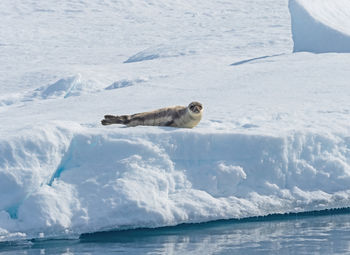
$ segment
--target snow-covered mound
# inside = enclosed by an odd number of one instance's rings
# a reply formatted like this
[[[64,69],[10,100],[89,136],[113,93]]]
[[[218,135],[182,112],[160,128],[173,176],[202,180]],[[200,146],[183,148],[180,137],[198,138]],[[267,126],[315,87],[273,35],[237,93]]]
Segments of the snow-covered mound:
[[[87,80],[82,78],[81,74],[77,74],[69,77],[62,78],[52,83],[38,88],[32,91],[27,92],[23,94],[19,93],[5,94],[0,97],[0,106],[6,106],[22,102],[37,100],[37,99],[42,100],[48,99],[67,98],[73,96],[77,96],[88,93],[92,93],[97,92],[100,90],[98,82],[91,80]]]
[[[180,56],[192,55],[196,53],[196,49],[191,49],[191,47],[176,44],[172,46],[166,45],[160,45],[146,49],[128,58],[125,62],[126,63],[138,62],[156,59],[161,58],[177,57]]]
[[[9,106],[13,104],[23,103],[29,101],[39,100],[54,99],[65,99],[74,96],[80,96],[85,94],[96,93],[100,92],[103,90],[111,90],[118,89],[135,85],[141,83],[146,82],[148,78],[123,79],[115,81],[111,84],[107,86],[99,81],[95,80],[88,79],[82,78],[82,74],[78,74],[67,77],[62,78],[54,82],[31,91],[24,93],[13,93],[2,95],[0,97],[0,107],[5,106]]]
[[[132,86],[136,84],[141,83],[147,81],[144,79],[137,78],[139,79],[131,80],[125,79],[113,82],[113,83],[105,88],[105,90],[110,90],[122,88]]]
[[[317,53],[334,52],[350,52],[350,2],[347,0],[289,0],[289,8],[291,16],[292,26],[292,30],[294,45],[294,52],[305,51]]]
[[[145,134],[144,128],[108,130],[85,128],[70,122],[54,122],[16,131],[18,135],[0,140],[0,219],[1,227],[0,238],[19,237],[46,237],[62,235],[76,235],[80,233],[113,229],[173,225],[185,222],[197,222],[227,218],[242,218],[252,216],[323,209],[348,206],[350,202],[350,139],[338,136],[296,132],[284,137],[225,133],[207,133],[169,128],[148,128]]]
[[[61,98],[59,97],[66,98],[72,96],[76,96],[80,95],[85,92],[93,92],[98,90],[95,82],[89,80],[83,81],[81,76],[79,73],[78,75],[66,78],[63,78],[51,84],[42,87],[35,90],[32,97],[39,97],[44,99],[53,98]]]

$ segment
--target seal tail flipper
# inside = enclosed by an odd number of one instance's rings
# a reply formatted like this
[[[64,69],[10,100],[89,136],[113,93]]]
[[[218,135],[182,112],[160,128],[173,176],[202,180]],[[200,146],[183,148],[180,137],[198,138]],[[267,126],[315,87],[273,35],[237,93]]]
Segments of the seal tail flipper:
[[[125,115],[121,116],[107,115],[105,115],[103,120],[101,120],[101,124],[103,125],[120,124],[125,124],[125,125],[129,123],[129,116]]]

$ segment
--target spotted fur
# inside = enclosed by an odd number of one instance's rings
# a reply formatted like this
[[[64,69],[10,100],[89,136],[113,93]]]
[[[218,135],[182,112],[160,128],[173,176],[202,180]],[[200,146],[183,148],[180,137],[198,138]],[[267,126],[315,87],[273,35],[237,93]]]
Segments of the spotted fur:
[[[129,115],[122,115],[118,116],[110,115],[105,115],[103,120],[101,121],[102,125],[123,124],[129,127],[132,127],[140,125],[149,126],[166,126],[184,128],[192,128],[197,125],[200,121],[202,116],[203,109],[202,105],[198,102],[191,102],[187,107],[183,106],[179,106],[171,107],[164,108],[153,111],[140,113]]]

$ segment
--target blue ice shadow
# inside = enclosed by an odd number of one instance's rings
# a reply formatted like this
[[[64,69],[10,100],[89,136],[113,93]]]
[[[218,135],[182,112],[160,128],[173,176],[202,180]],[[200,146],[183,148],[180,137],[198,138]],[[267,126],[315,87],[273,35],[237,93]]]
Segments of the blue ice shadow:
[[[244,60],[236,62],[231,64],[230,66],[236,66],[244,64],[250,62],[263,59],[275,57],[283,55],[285,55],[285,53],[281,53],[281,54],[268,55],[254,58]]]
[[[63,158],[61,162],[53,174],[50,179],[47,183],[48,186],[52,186],[54,180],[59,179],[62,173],[66,170],[72,167],[71,164],[73,157],[74,150],[76,149],[76,138],[73,138],[71,142],[71,144]]]
[[[17,219],[18,217],[18,210],[21,203],[18,203],[6,209],[5,210],[9,215],[11,219]]]

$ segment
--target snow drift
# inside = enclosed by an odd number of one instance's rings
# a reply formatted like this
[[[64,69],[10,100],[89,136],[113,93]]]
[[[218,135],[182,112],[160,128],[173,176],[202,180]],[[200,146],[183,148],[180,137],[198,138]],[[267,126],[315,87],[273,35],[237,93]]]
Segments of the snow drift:
[[[183,56],[196,54],[196,50],[186,45],[182,45],[176,44],[175,46],[163,45],[158,45],[154,47],[149,48],[137,53],[134,55],[128,58],[124,63],[128,63],[139,62],[157,59],[162,58],[167,58]]]
[[[295,133],[282,137],[228,133],[208,133],[168,128],[147,128],[148,132],[140,132],[142,128],[110,130],[106,133],[98,129],[85,128],[73,123],[56,122],[46,124],[39,128],[31,127],[31,132],[19,129],[18,136],[0,140],[0,230],[0,239],[77,235],[86,232],[139,227],[156,227],[187,222],[199,222],[227,218],[242,218],[252,216],[323,209],[348,206],[350,200],[350,190],[348,184],[350,180],[350,140],[332,135],[326,136],[309,133]]]
[[[292,28],[292,33],[294,44],[294,52],[305,51],[317,53],[334,52],[350,52],[350,2],[346,0],[336,0],[332,1],[324,0],[289,0],[289,8],[291,16]]]

